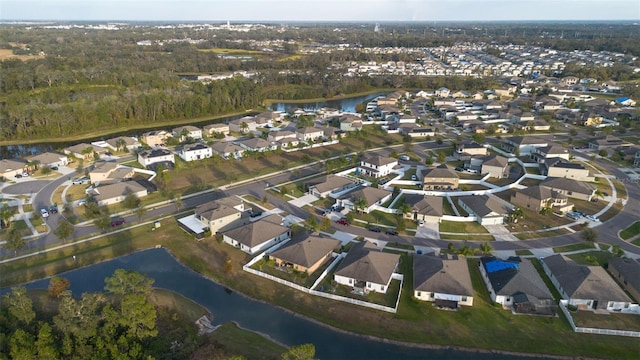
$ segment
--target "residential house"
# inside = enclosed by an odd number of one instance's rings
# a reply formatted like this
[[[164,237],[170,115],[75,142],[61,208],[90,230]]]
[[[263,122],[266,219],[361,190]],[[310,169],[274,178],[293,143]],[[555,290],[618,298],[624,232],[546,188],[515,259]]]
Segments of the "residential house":
[[[68,155],[75,157],[77,159],[90,161],[95,160],[95,153],[99,156],[103,155],[107,150],[107,149],[92,145],[84,143],[80,143],[63,149],[63,152]]]
[[[534,118],[533,120],[522,120],[515,123],[516,127],[523,130],[528,131],[549,131],[551,127],[549,123],[542,119],[538,118]]]
[[[363,126],[363,123],[361,118],[355,115],[351,114],[344,114],[338,118],[339,126],[340,130],[345,131],[354,131],[361,130]]]
[[[572,210],[573,204],[567,202],[567,198],[562,194],[549,188],[538,185],[518,190],[511,196],[510,203],[524,209],[528,209],[539,213],[542,209],[550,208],[557,213],[564,213]]]
[[[638,302],[640,298],[640,262],[636,259],[613,257],[608,261],[608,270],[616,281]]]
[[[594,177],[590,175],[589,169],[578,163],[573,163],[561,158],[554,158],[544,162],[540,166],[540,171],[542,175],[549,177],[567,178],[585,182],[594,181]]]
[[[223,242],[227,243],[251,255],[258,253],[276,244],[289,239],[291,235],[290,229],[282,225],[283,221],[278,215],[270,215],[257,221],[226,231],[222,232],[223,236]]]
[[[143,133],[140,138],[141,142],[142,142],[151,147],[162,146],[166,145],[166,140],[174,136],[170,132],[163,130],[159,130]]]
[[[411,207],[411,211],[403,214],[405,218],[409,218],[415,221],[423,221],[427,223],[439,223],[443,214],[443,201],[448,201],[443,198],[436,196],[430,196],[418,194],[405,194],[404,203]]]
[[[491,155],[483,158],[481,168],[481,174],[489,174],[491,177],[500,179],[509,177],[509,166],[507,158],[499,155]]]
[[[512,309],[517,313],[554,316],[556,312],[556,306],[554,298],[530,260],[515,257],[504,260],[492,257],[482,257],[479,263],[479,269],[492,301]]]
[[[178,152],[178,155],[184,160],[188,162],[192,161],[201,160],[207,158],[211,158],[213,153],[212,148],[204,144],[200,143],[196,143],[194,144],[190,144],[182,146]]]
[[[459,185],[459,177],[457,173],[453,170],[449,168],[444,164],[442,164],[435,168],[429,169],[423,172],[423,190],[456,190]]]
[[[530,136],[515,136],[504,139],[502,146],[504,150],[513,153],[517,153],[522,156],[529,155],[533,152],[535,148],[544,147],[548,146],[548,142],[545,140]]]
[[[435,92],[435,96],[438,97],[442,97],[444,98],[449,97],[449,96],[451,92],[448,88],[444,87],[439,87]]]
[[[361,174],[375,178],[379,178],[384,177],[392,173],[394,169],[398,164],[398,160],[394,158],[387,157],[381,156],[368,156],[361,161],[358,170]]]
[[[631,299],[616,283],[603,267],[597,266],[580,265],[561,254],[557,254],[541,259],[544,270],[564,300],[568,300],[569,304],[575,306],[580,310],[596,310],[619,311],[624,312],[630,308],[633,303]]]
[[[323,198],[329,196],[335,198],[359,185],[351,179],[331,174],[313,179],[305,183],[305,187],[307,188],[309,193],[318,197]]]
[[[286,130],[281,130],[279,131],[270,131],[267,136],[267,141],[272,142],[277,142],[285,144],[291,141],[294,147],[293,142],[298,143],[297,133],[292,131]]]
[[[333,127],[322,127],[324,139],[325,138],[331,141],[339,139],[343,131]]]
[[[636,105],[636,101],[633,100],[628,97],[620,97],[615,99],[615,103],[623,106],[627,106],[632,107]]]
[[[6,179],[13,178],[17,175],[23,173],[27,167],[27,163],[21,160],[7,159],[2,159],[0,162],[0,177]]]
[[[245,225],[249,223],[249,216],[243,216],[246,210],[243,201],[236,197],[227,197],[202,204],[196,207],[194,213],[195,219],[204,225],[204,228],[208,229],[212,234],[216,234],[222,232]]]
[[[549,177],[539,184],[540,186],[545,187],[564,195],[568,197],[574,198],[587,201],[591,201],[595,196],[595,187],[585,182],[567,178],[553,178]]]
[[[150,169],[152,168],[156,168],[161,165],[163,169],[167,170],[169,169],[173,169],[175,162],[174,154],[170,151],[166,149],[160,148],[157,148],[149,150],[144,150],[138,154],[138,162],[145,167]]]
[[[318,140],[322,140],[324,136],[324,130],[320,128],[312,127],[303,127],[305,128],[298,129],[296,133],[298,140],[309,143],[314,142]]]
[[[240,133],[246,133],[256,131],[258,127],[258,124],[255,118],[251,116],[247,116],[242,118],[230,121],[229,124],[229,130],[233,132]]]
[[[114,162],[104,162],[100,163],[97,163],[94,167],[89,173],[89,176],[92,184],[106,181],[110,179],[110,174],[118,168],[118,163]]]
[[[124,181],[96,187],[89,191],[88,195],[93,198],[99,206],[114,204],[121,202],[131,193],[139,198],[146,196],[148,193],[147,189],[143,186],[134,181]]]
[[[544,163],[544,162],[554,158],[560,158],[565,160],[569,160],[570,156],[569,150],[560,145],[552,144],[544,147],[538,147],[534,148],[531,154],[531,158],[539,163]]]
[[[398,116],[397,116],[395,122],[399,124],[415,124],[417,119],[416,116],[406,114],[402,114]]]
[[[51,152],[46,152],[31,157],[28,159],[32,162],[38,163],[41,167],[45,166],[50,168],[53,167],[67,166],[69,158],[65,155]]]
[[[458,199],[458,205],[471,216],[475,216],[478,223],[482,225],[499,225],[504,223],[505,217],[509,214],[511,209],[506,202],[499,199],[493,195],[479,195],[475,196],[463,196]]]
[[[269,254],[269,259],[275,261],[276,266],[287,268],[304,273],[311,274],[332,259],[333,251],[340,246],[341,242],[337,240],[328,237],[310,236],[305,239],[287,244]]]
[[[612,135],[608,135],[601,138],[596,138],[589,141],[588,145],[590,150],[594,151],[598,151],[603,150],[614,148],[624,145],[624,140]]]
[[[483,156],[487,155],[487,148],[482,145],[475,142],[471,142],[467,143],[461,143],[456,145],[456,149],[454,155],[455,158],[459,160],[468,160],[474,156]]]
[[[187,125],[172,129],[172,135],[178,138],[181,143],[189,139],[198,140],[202,139],[202,129],[191,125]]]
[[[382,189],[364,186],[341,196],[336,200],[336,204],[342,206],[347,209],[360,211],[367,213],[373,211],[376,206],[379,206],[391,199],[392,192]],[[364,199],[363,207],[358,207],[359,199]]]
[[[406,135],[412,138],[421,137],[434,136],[436,131],[432,128],[421,127],[416,124],[401,124],[398,128],[398,132],[402,135]]]
[[[268,141],[261,138],[252,138],[246,140],[238,141],[237,144],[244,149],[253,152],[263,152],[277,149],[277,146],[273,144]]]
[[[465,258],[455,255],[451,256],[445,255],[440,256],[426,255],[413,255],[413,275],[414,297],[419,300],[434,302],[437,307],[457,309],[460,306],[472,306],[474,292],[467,262]]]
[[[131,152],[135,151],[137,149],[141,146],[141,143],[135,139],[131,137],[125,136],[118,136],[120,137],[113,138],[106,140],[106,143],[109,148],[114,151],[125,150]]]
[[[280,121],[284,118],[284,114],[279,112],[271,111],[266,111],[255,115],[255,118],[260,127],[266,127],[268,128],[273,126],[274,122]]]
[[[349,251],[338,267],[334,275],[334,280],[339,284],[352,287],[366,292],[373,291],[380,293],[386,293],[400,259],[400,255],[396,254],[383,252],[370,242],[366,241],[362,241],[354,245]]]
[[[212,152],[217,154],[225,159],[229,159],[231,156],[237,159],[243,156],[244,149],[240,146],[232,142],[222,142],[218,142],[214,143],[211,147],[212,148]]]
[[[222,134],[226,136],[230,131],[230,128],[228,124],[220,123],[216,123],[218,124],[210,124],[203,127],[203,135],[207,136],[208,137],[212,137],[216,135],[214,134]]]

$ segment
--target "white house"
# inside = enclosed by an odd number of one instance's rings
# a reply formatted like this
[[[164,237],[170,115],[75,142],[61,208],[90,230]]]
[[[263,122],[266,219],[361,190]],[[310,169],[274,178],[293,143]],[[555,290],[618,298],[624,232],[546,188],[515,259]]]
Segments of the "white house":
[[[178,127],[172,130],[173,137],[178,137],[180,142],[182,142],[190,138],[194,140],[198,140],[202,139],[202,131],[200,128],[190,125]]]
[[[148,167],[151,165],[160,163],[167,164],[172,164],[169,166],[174,166],[175,162],[174,154],[170,151],[166,149],[160,148],[154,148],[156,149],[147,150],[143,151],[138,154],[138,161],[142,166]]]
[[[336,200],[336,204],[341,205],[346,209],[357,210],[367,213],[372,212],[376,205],[381,205],[389,200],[392,196],[392,192],[382,189],[370,187],[362,187],[358,189],[341,196]],[[356,209],[358,203],[360,198],[364,199],[363,207]]]
[[[400,259],[400,255],[396,254],[383,252],[370,242],[366,241],[361,241],[352,247],[347,254],[338,267],[334,275],[334,280],[339,284],[347,286],[367,292],[372,291],[380,293],[386,293]]]
[[[389,175],[398,164],[398,160],[394,158],[379,156],[369,156],[362,160],[360,164],[359,171],[365,175],[377,178],[383,177]]]
[[[504,223],[504,218],[509,214],[510,210],[509,206],[504,202],[491,195],[479,195],[475,196],[463,196],[458,199],[458,203],[470,216],[475,216],[478,223],[482,225],[498,225]]]
[[[473,288],[467,262],[464,257],[453,256],[413,255],[413,273],[414,297],[419,300],[434,302],[438,307],[451,308],[456,308],[460,305],[469,306],[473,306]]]
[[[36,162],[40,164],[40,166],[55,167],[66,166],[68,163],[68,158],[66,155],[50,152],[46,152],[41,154],[33,156],[29,160],[33,162]]]
[[[178,154],[182,159],[188,162],[191,161],[199,160],[212,157],[213,151],[212,153],[212,148],[206,145],[199,143],[191,144],[183,146],[179,151]]]
[[[312,127],[303,127],[305,128],[298,129],[296,133],[298,140],[305,142],[311,142],[315,141],[324,137],[324,130],[320,128]]]
[[[127,195],[132,194],[140,198],[146,196],[148,193],[146,188],[134,181],[127,181],[123,182],[119,182],[94,188],[88,192],[88,195],[92,197],[100,206],[114,204],[123,201]]]
[[[228,244],[233,246],[249,254],[255,254],[264,250],[278,243],[289,239],[291,235],[290,228],[283,226],[283,219],[277,215],[271,215],[249,224],[224,232],[223,233],[223,241]]]

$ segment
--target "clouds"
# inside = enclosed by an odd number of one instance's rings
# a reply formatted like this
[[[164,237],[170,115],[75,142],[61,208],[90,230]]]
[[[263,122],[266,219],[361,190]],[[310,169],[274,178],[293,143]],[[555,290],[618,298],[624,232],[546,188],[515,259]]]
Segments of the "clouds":
[[[1,0],[0,5],[0,16],[5,20],[150,20],[240,21],[244,20],[263,21],[457,21],[554,20],[640,20],[640,1],[636,0],[44,0]]]

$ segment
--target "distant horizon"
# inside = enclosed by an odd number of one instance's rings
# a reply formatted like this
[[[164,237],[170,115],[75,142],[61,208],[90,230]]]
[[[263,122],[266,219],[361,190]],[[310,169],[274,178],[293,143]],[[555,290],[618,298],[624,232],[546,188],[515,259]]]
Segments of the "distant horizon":
[[[246,21],[269,22],[388,22],[409,21],[430,22],[559,21],[640,21],[640,1],[636,0],[232,0],[21,0],[1,0],[0,5],[0,21],[114,21],[207,22]]]

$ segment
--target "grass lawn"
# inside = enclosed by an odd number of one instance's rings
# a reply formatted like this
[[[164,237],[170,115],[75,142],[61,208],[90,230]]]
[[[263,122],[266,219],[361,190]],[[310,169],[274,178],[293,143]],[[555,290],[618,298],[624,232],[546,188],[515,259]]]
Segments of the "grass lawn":
[[[568,224],[572,222],[572,220],[565,216],[559,216],[552,214],[543,214],[524,208],[522,208],[524,215],[524,219],[519,219],[517,223],[511,223],[506,226],[513,232],[524,232],[547,229],[550,228]]]
[[[175,292],[163,289],[153,289],[150,295],[150,301],[157,306],[180,310],[180,315],[189,323],[194,324],[196,320],[197,320],[204,315],[210,315],[209,311],[201,305],[182,295]]]
[[[519,256],[533,255],[533,253],[529,250],[526,249],[522,250],[516,250],[515,253],[518,257]]]
[[[256,204],[268,210],[272,210],[276,208],[274,206],[268,202],[263,202],[262,199],[258,199],[255,197],[251,195],[245,195],[241,197],[249,202],[255,203]],[[248,207],[251,207],[251,203],[250,206]]]
[[[402,179],[403,180],[412,180],[411,177],[416,174],[417,169],[413,167],[412,166],[409,170],[405,171],[404,175]]]
[[[9,233],[12,229],[17,229],[23,237],[26,236],[31,235],[31,232],[26,223],[24,220],[18,220],[16,221],[12,221],[10,224],[10,228],[6,229],[0,230],[0,241],[6,241]]]
[[[590,251],[590,252],[568,255],[568,257],[575,261],[577,264],[586,265],[598,265],[602,266],[606,268],[610,259],[616,256],[608,251]]]
[[[463,233],[467,234],[472,233],[488,233],[488,231],[485,227],[481,225],[476,222],[457,222],[444,220],[440,222],[439,229],[440,233]]]
[[[443,214],[446,215],[450,215],[454,216],[456,215],[451,204],[446,197],[442,197],[443,205]]]
[[[458,175],[460,179],[469,180],[480,180],[482,177],[482,175],[478,174],[474,174],[462,172],[456,172]]]
[[[526,178],[520,182],[521,185],[529,187],[533,186],[538,185],[543,181],[534,179],[528,178]]]
[[[633,314],[621,314],[617,313],[601,314],[597,314],[591,311],[572,311],[570,313],[576,325],[580,327],[623,330],[636,331],[640,331],[640,322],[638,318],[640,316]]]
[[[596,201],[589,201],[576,199],[572,198],[570,202],[574,203],[576,210],[582,212],[586,214],[592,215],[603,209],[609,202],[599,199]]]
[[[506,178],[499,179],[495,178],[489,178],[487,181],[487,182],[500,187],[508,185],[514,182],[512,179]],[[524,179],[527,180],[529,179]]]
[[[540,169],[536,167],[526,167],[526,171],[528,175],[529,174],[540,175]]]
[[[563,229],[558,229],[556,230],[552,230],[548,231],[538,232],[533,231],[514,234],[518,239],[523,240],[527,240],[540,238],[553,237],[553,236],[569,234],[570,231]]]
[[[255,263],[251,268],[271,275],[296,284],[305,287],[310,288],[326,268],[330,265],[330,261],[326,263],[313,273],[310,276],[309,274],[295,271],[283,271],[275,267],[275,262],[271,260],[262,259]]]
[[[612,207],[599,217],[599,219],[603,222],[612,218],[622,211],[623,207],[621,203],[615,203]]]
[[[632,237],[637,235],[640,234],[640,221],[636,221],[628,227],[620,232],[620,237],[625,240],[627,240]]]
[[[560,253],[589,249],[594,249],[595,245],[594,244],[589,242],[584,242],[586,243],[581,243],[564,246],[558,247],[553,248],[554,253]]]
[[[613,179],[612,180],[612,181],[616,190],[618,199],[624,199],[627,197],[627,193],[626,189],[624,185],[621,181]]]
[[[164,246],[180,261],[196,271],[232,289],[344,330],[395,340],[428,344],[572,356],[618,358],[634,358],[637,354],[637,340],[628,338],[573,333],[564,317],[554,318],[516,315],[491,304],[477,267],[478,259],[470,259],[469,263],[474,289],[474,306],[454,312],[436,310],[430,304],[412,300],[412,257],[405,256],[400,266],[405,277],[398,314],[390,314],[361,307],[305,294],[287,287],[242,271],[242,265],[250,259],[244,252],[210,238],[197,241],[176,226],[176,221],[172,218],[162,220],[162,229],[150,236],[146,226],[125,231],[92,242],[90,246],[83,244],[0,265],[0,271],[3,275],[0,282],[4,286],[44,277],[74,268],[88,265],[137,250],[160,245]],[[224,264],[229,258],[233,267],[224,272]],[[77,255],[77,263],[72,262],[71,255]]]
[[[206,337],[212,340],[223,345],[227,353],[242,356],[247,359],[257,359],[276,360],[281,359],[281,354],[287,351],[287,348],[272,341],[260,334],[240,328],[234,323],[229,322],[223,324]]]
[[[444,240],[449,240],[472,241],[494,241],[495,239],[493,235],[466,235],[444,234],[440,234],[440,238]]]

